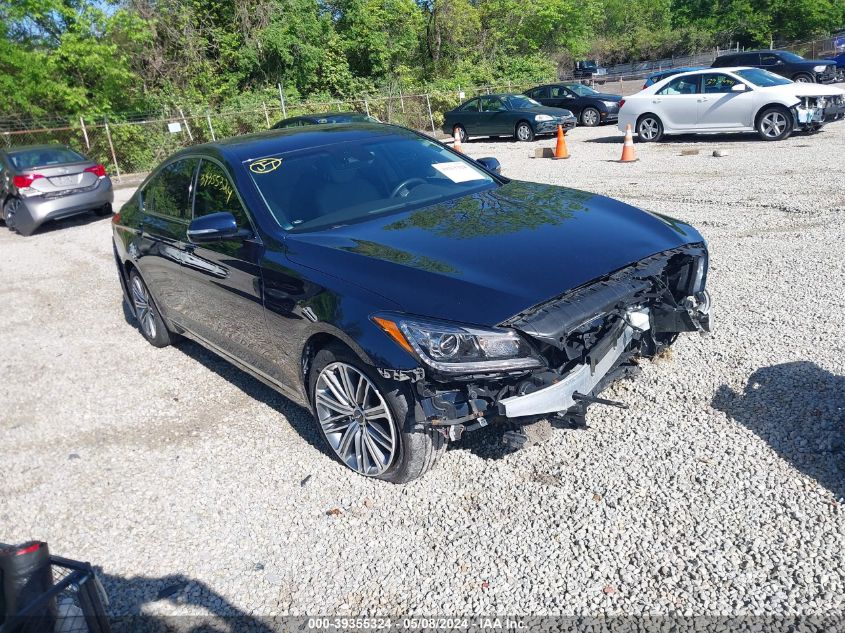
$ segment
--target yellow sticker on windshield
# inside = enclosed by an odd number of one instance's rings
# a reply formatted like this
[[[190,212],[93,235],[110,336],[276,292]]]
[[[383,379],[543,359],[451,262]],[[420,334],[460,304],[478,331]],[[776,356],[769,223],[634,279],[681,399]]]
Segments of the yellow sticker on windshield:
[[[253,173],[260,174],[265,174],[273,171],[281,165],[283,159],[277,158],[265,158],[263,159],[259,159],[250,163],[249,168]]]

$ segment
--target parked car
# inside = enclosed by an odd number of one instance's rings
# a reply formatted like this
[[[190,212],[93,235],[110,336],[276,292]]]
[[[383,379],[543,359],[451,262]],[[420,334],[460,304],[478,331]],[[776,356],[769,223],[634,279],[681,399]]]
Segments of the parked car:
[[[717,57],[712,64],[711,68],[740,67],[738,66],[761,68],[796,82],[811,83],[833,83],[836,79],[835,63],[828,60],[808,60],[792,52],[775,50],[763,50],[761,51],[748,51],[731,53]]]
[[[619,114],[619,129],[624,131],[628,124],[637,132],[640,142],[657,141],[669,134],[757,131],[762,140],[771,141],[786,139],[794,130],[817,130],[827,118],[844,112],[843,91],[835,87],[795,83],[767,71],[755,68],[723,68],[683,73],[663,80],[636,94],[625,98]]]
[[[563,108],[572,112],[578,119],[581,125],[592,127],[607,122],[617,121],[618,115],[619,103],[623,97],[613,94],[601,93],[585,85],[575,82],[551,84],[539,86],[526,91],[526,95],[545,106]]]
[[[577,424],[602,388],[635,369],[635,357],[652,356],[673,343],[679,332],[708,330],[710,301],[705,288],[709,254],[700,233],[687,224],[593,193],[501,177],[496,159],[473,160],[424,135],[396,126],[359,123],[272,131],[195,146],[176,153],[154,170],[113,220],[114,251],[121,287],[145,339],[160,348],[184,334],[311,411],[330,452],[356,473],[397,482],[413,480],[432,466],[449,441],[493,423],[524,424],[559,412]]]
[[[678,74],[684,72],[689,72],[697,70],[703,70],[707,68],[702,66],[695,66],[691,67],[681,67],[657,71],[652,73],[646,77],[642,90],[664,79]]]
[[[581,60],[575,62],[573,69],[573,76],[577,79],[589,79],[595,76],[602,76],[607,74],[607,69],[599,66],[596,60]]]
[[[335,112],[333,113],[321,113],[297,116],[284,119],[273,125],[273,129],[279,129],[331,123],[370,122],[379,122],[375,118],[363,113],[355,112]]]
[[[547,107],[534,100],[519,94],[491,94],[471,99],[452,110],[445,113],[442,127],[443,133],[452,136],[457,132],[462,142],[466,141],[470,136],[512,136],[521,141],[532,141],[536,135],[551,134],[556,132],[558,124],[566,131],[576,127],[576,118],[569,110]]]
[[[103,165],[90,160],[78,152],[63,145],[32,145],[0,150],[0,214],[7,227],[25,236],[30,235],[46,222],[93,211],[97,214],[108,215],[112,213],[113,192],[112,185]]]

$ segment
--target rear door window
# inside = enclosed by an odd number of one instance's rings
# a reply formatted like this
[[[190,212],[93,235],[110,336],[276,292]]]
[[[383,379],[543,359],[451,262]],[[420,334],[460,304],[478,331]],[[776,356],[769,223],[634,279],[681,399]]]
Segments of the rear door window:
[[[778,64],[781,60],[779,56],[775,54],[765,53],[760,55],[760,65],[765,66],[773,66]]]
[[[496,112],[503,111],[507,109],[501,99],[497,97],[487,96],[481,98],[481,110],[485,112]]]
[[[191,189],[194,175],[199,159],[193,158],[187,158],[172,162],[161,169],[144,188],[142,195],[143,210],[148,213],[174,219],[189,221],[191,214]]]
[[[462,111],[478,111],[479,107],[479,99],[473,99],[463,105],[460,109]]]
[[[697,94],[699,91],[699,75],[682,76],[669,81],[670,82],[656,93],[659,95],[669,96],[676,95],[684,95]]]

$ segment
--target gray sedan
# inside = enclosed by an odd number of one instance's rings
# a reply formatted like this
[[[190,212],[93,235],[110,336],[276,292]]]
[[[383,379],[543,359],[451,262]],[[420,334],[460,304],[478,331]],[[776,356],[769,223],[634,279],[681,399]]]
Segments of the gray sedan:
[[[92,211],[104,215],[111,214],[114,195],[111,182],[102,165],[92,161],[70,148],[60,145],[38,145],[0,150],[0,217],[9,228],[23,235],[30,235],[45,222]]]

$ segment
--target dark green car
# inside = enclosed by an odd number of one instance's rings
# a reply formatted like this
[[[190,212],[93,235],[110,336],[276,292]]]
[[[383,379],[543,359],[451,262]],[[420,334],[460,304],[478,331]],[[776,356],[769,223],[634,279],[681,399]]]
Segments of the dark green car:
[[[521,141],[532,141],[536,135],[551,134],[556,133],[558,124],[566,131],[576,127],[576,119],[572,112],[561,108],[547,107],[524,95],[516,94],[491,94],[472,99],[444,114],[443,133],[452,136],[457,132],[462,142],[470,136],[512,136]]]

